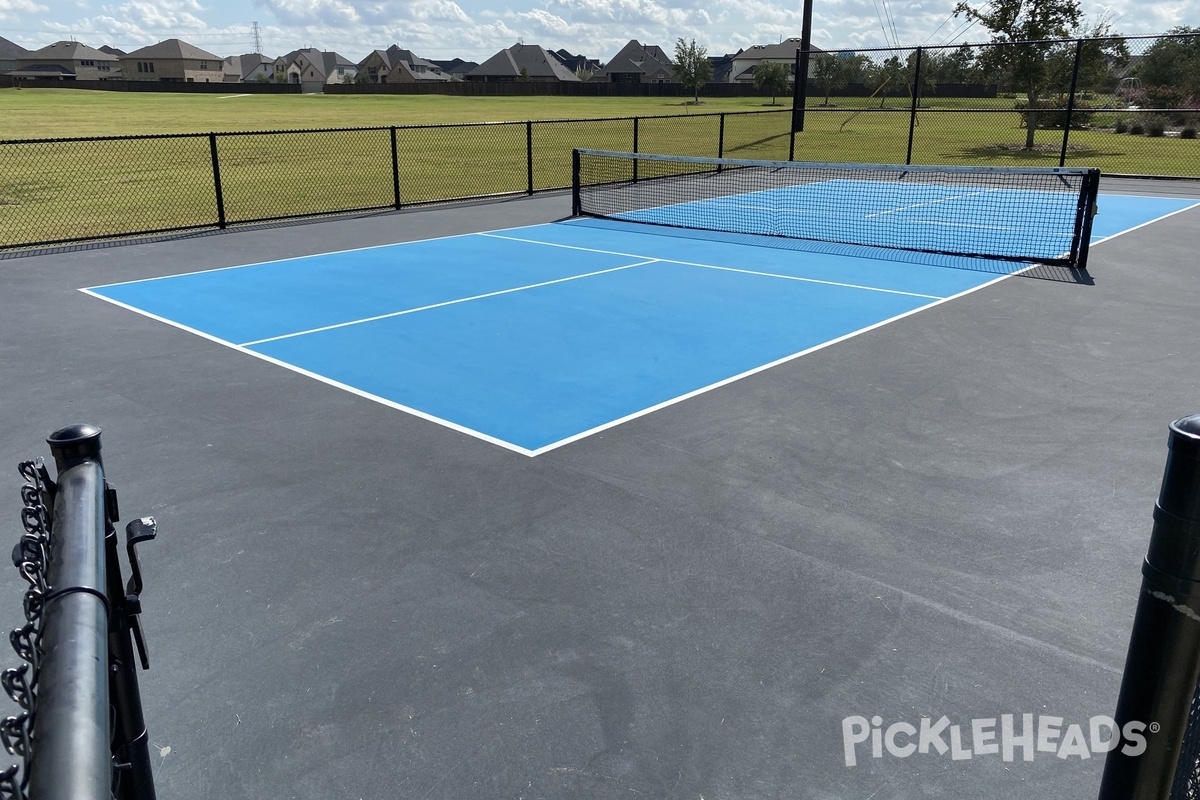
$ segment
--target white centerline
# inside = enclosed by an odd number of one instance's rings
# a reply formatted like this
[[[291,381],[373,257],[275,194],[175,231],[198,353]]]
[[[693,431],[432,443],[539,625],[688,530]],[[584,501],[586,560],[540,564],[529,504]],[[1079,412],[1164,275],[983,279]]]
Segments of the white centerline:
[[[940,296],[923,294],[871,286],[825,280],[735,268],[664,258],[655,258],[651,260],[662,263],[747,274],[758,276],[860,290],[938,300],[944,299]],[[482,233],[481,236],[581,251],[635,258],[647,258],[643,255],[549,242],[543,242],[538,240]]]
[[[951,196],[930,201],[922,202],[886,210],[865,215],[867,219],[908,210],[966,198],[974,197],[991,192],[999,191],[999,189],[986,189],[981,191]]]
[[[649,259],[639,262],[577,275],[481,294],[373,316],[246,342],[236,345],[244,348],[266,343],[357,325],[487,298],[530,289],[537,288],[624,270],[657,262],[660,259]]]

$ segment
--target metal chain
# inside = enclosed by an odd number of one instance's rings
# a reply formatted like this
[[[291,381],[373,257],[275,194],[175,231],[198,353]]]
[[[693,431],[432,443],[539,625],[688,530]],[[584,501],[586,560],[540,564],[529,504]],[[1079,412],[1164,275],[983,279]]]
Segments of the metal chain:
[[[0,772],[0,800],[26,800],[29,774],[29,763],[32,753],[31,743],[36,719],[37,693],[43,624],[43,602],[49,589],[46,578],[52,520],[46,505],[51,483],[41,458],[19,463],[18,470],[25,482],[20,491],[23,505],[21,516],[24,532],[13,552],[13,561],[19,573],[29,585],[23,600],[26,623],[10,632],[10,642],[17,655],[27,663],[0,673],[0,687],[23,710],[0,721],[0,743],[10,753],[22,759],[22,763],[12,765]]]

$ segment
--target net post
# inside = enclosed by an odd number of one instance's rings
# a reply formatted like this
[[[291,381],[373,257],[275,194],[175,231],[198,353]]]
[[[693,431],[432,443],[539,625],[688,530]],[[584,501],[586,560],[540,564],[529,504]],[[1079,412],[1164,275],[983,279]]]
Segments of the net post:
[[[394,202],[394,207],[397,211],[401,209],[400,181],[399,172],[398,150],[397,137],[397,126],[390,126],[390,141],[392,164],[392,171]]]
[[[1077,89],[1078,74],[1080,69],[1083,40],[1077,38],[1074,56],[1070,87],[1068,94],[1060,156],[1059,166],[1065,165],[1074,106],[1075,97]]]
[[[572,216],[581,216],[580,182],[580,153],[578,147],[572,150]]]
[[[1113,737],[1122,736],[1122,742],[1107,754],[1098,800],[1156,800],[1169,797],[1177,774],[1192,770],[1180,759],[1200,670],[1200,413],[1174,421],[1169,425],[1168,458],[1153,516],[1154,524],[1142,570],[1143,578],[1116,710]],[[1138,740],[1125,734],[1127,727],[1141,736],[1145,748],[1138,753]],[[1158,725],[1153,734],[1145,726]]]
[[[633,119],[633,148],[632,153],[639,153],[639,118],[635,116]],[[632,165],[632,178],[635,184],[638,180],[638,168],[639,164],[637,159],[635,158]]]
[[[717,158],[724,158],[725,127],[726,121],[726,113],[721,111],[719,118],[719,126],[718,149]]]
[[[534,192],[533,142],[532,129],[533,124],[532,121],[526,121],[525,125],[526,131],[527,180],[527,194],[531,196]]]
[[[227,228],[227,221],[222,188],[218,155],[216,133],[211,131],[208,135],[213,176],[219,229]]]
[[[1090,240],[1093,220],[1097,210],[1100,176],[1099,168],[1088,169],[1078,203],[1075,231],[1072,244],[1072,268],[1079,270],[1086,270],[1090,247]]]
[[[915,52],[915,59],[909,129],[905,164],[911,166],[914,135],[920,94],[921,80],[922,48],[918,47]]]

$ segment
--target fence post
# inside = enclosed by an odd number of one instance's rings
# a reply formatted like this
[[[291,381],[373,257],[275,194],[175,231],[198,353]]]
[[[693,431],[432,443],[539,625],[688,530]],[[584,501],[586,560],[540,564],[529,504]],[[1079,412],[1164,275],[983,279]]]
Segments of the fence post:
[[[401,210],[400,180],[398,160],[397,127],[393,125],[390,128],[390,140],[392,164],[392,170],[394,197],[394,206],[396,210]]]
[[[209,133],[209,137],[210,151],[218,216],[218,228],[223,229],[227,228],[227,223],[220,172],[216,137],[216,133]]]
[[[1108,753],[1099,794],[1100,800],[1164,800],[1169,797],[1178,770],[1182,775],[1192,768],[1180,759],[1200,670],[1200,413],[1172,422],[1169,427],[1168,455],[1154,517],[1154,524],[1142,569],[1143,579],[1116,711],[1114,737],[1124,740]],[[1129,736],[1120,736],[1129,725],[1144,737],[1144,752],[1139,752]]]
[[[1065,166],[1066,157],[1074,107],[1078,76],[1081,60],[1082,39],[1077,39],[1076,43],[1070,87],[1068,94],[1059,166]]]
[[[527,194],[531,196],[534,192],[533,142],[532,128],[533,124],[532,121],[526,121],[526,138],[527,160]]]
[[[917,47],[915,53],[915,59],[910,116],[910,120],[905,165],[911,165],[913,144],[921,86],[921,77],[922,47]]]
[[[726,116],[725,112],[721,112],[719,119],[719,130],[718,149],[717,158],[724,158],[724,148],[725,128]]]
[[[112,777],[109,722],[109,655],[107,646],[108,606],[106,598],[104,532],[109,519],[100,449],[100,430],[90,425],[75,425],[55,431],[47,440],[56,462],[58,489],[52,514],[54,546],[47,567],[47,583],[52,589],[43,602],[44,628],[37,711],[37,741],[30,766],[29,796],[33,798],[110,798]]]

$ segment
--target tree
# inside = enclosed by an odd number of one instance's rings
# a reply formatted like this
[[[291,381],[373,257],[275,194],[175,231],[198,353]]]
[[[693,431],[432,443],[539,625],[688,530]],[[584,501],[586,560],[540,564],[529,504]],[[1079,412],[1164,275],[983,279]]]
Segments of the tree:
[[[531,79],[529,71],[527,67],[521,66],[518,73],[517,80],[521,82],[529,82]]]
[[[712,77],[713,71],[712,65],[707,58],[707,51],[705,47],[697,44],[694,39],[688,42],[679,37],[675,49],[675,61],[673,68],[676,79],[686,88],[693,90],[695,104],[699,103],[699,89]]]
[[[888,91],[893,91],[898,86],[904,84],[907,79],[908,71],[905,64],[900,59],[898,55],[892,55],[886,59],[874,69],[871,78],[872,84],[880,94],[880,108],[884,107]]]
[[[787,90],[791,73],[791,67],[778,62],[765,61],[756,66],[754,70],[754,82],[756,90],[769,89],[772,93],[772,105],[776,104],[777,94]]]
[[[1145,86],[1162,87],[1177,86],[1185,96],[1189,94],[1200,97],[1200,27],[1194,28],[1184,26],[1171,29],[1167,34],[1184,35],[1191,34],[1190,38],[1161,38],[1148,48],[1136,69],[1135,74]]]
[[[815,57],[814,76],[817,80],[818,85],[824,89],[825,97],[823,105],[828,106],[832,87],[840,82],[843,71],[840,57],[829,54],[825,54]]]
[[[961,15],[981,23],[993,33],[992,42],[999,46],[990,48],[988,55],[1007,72],[1015,89],[1025,92],[1028,111],[1025,150],[1033,150],[1038,111],[1052,77],[1051,69],[1055,47],[1046,40],[1062,40],[1081,25],[1082,15],[1078,0],[994,0],[982,8],[975,8],[963,0],[955,8],[955,16]]]

